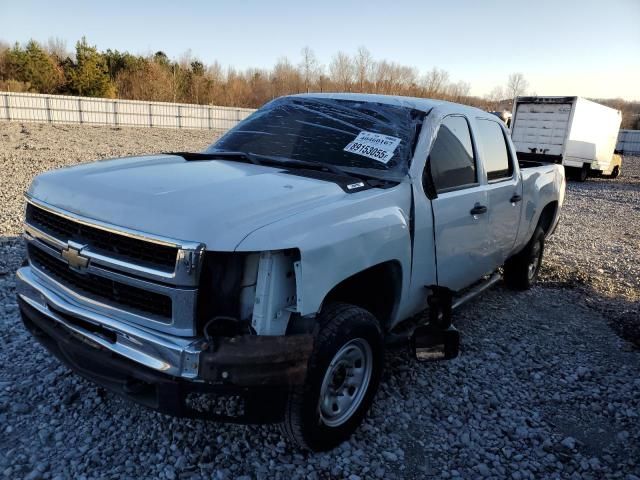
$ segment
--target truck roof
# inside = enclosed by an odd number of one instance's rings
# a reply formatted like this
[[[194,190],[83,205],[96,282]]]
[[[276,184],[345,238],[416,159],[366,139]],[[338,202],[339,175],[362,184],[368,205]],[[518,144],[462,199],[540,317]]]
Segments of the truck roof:
[[[515,103],[536,103],[555,104],[581,102],[585,102],[598,105],[602,107],[617,111],[619,111],[614,108],[583,97],[577,96],[521,96],[517,97]]]
[[[569,103],[575,101],[580,97],[574,96],[520,96],[516,98],[516,102],[523,103]]]
[[[514,105],[519,104],[533,103],[534,104],[562,104],[569,103],[573,104],[579,102],[591,104],[607,109],[621,113],[620,111],[614,108],[583,97],[575,96],[520,96],[515,99]]]
[[[432,108],[437,107],[446,113],[461,112],[466,112],[473,115],[478,115],[487,116],[487,112],[477,108],[442,100],[394,95],[369,94],[355,93],[310,93],[306,94],[291,95],[292,97],[337,99],[387,104],[429,112]]]

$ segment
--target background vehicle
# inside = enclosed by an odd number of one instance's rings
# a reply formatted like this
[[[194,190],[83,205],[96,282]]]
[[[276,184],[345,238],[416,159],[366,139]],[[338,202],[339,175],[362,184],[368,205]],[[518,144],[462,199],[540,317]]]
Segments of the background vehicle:
[[[512,112],[505,110],[501,111],[492,111],[488,112],[496,116],[502,120],[509,129],[511,125],[512,113]]]
[[[627,155],[640,155],[640,130],[633,130],[623,129],[620,130],[616,147],[616,153]]]
[[[201,153],[180,153],[113,159],[38,175],[29,189],[25,231],[29,263],[17,273],[19,303],[25,325],[51,352],[82,375],[130,399],[169,414],[238,422],[280,422],[291,441],[314,450],[330,449],[348,437],[362,421],[374,397],[382,373],[385,343],[411,340],[418,356],[429,360],[456,356],[459,337],[451,322],[451,310],[499,280],[502,266],[506,283],[516,289],[526,289],[537,279],[546,240],[557,224],[566,186],[562,166],[518,160],[504,124],[488,112],[447,102],[371,95],[335,94],[284,97],[269,103]],[[215,411],[216,399],[227,394],[244,398],[241,412]],[[428,308],[428,317],[415,315]]]
[[[622,115],[619,111],[579,97],[519,97],[514,101],[511,136],[519,158],[532,160],[553,161],[564,164],[568,176],[584,182],[589,174],[602,174],[617,178],[621,169],[621,156],[614,154]]]

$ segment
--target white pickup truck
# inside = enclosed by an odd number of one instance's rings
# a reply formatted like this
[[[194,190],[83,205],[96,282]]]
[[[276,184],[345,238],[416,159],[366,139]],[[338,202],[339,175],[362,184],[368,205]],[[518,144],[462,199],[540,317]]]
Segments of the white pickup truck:
[[[385,345],[410,339],[419,358],[453,358],[460,338],[451,323],[451,310],[503,277],[508,286],[525,290],[535,281],[541,263],[545,238],[554,231],[563,201],[565,182],[562,165],[519,162],[505,127],[494,115],[462,105],[426,99],[354,94],[311,94],[277,98],[232,129],[202,153],[173,153],[108,160],[49,172],[36,177],[27,192],[25,232],[29,262],[18,271],[18,299],[24,323],[34,336],[64,363],[96,383],[147,406],[169,414],[238,422],[281,422],[286,435],[300,446],[314,450],[330,449],[353,433],[364,417],[380,383]]]

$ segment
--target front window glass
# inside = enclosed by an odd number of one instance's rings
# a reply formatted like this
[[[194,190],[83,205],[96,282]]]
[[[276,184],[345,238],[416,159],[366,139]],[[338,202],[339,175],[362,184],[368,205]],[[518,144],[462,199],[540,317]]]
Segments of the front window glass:
[[[385,178],[399,178],[407,174],[416,141],[425,113],[410,108],[373,102],[336,99],[317,97],[283,97],[270,102],[232,129],[207,149],[208,154],[218,151],[234,151],[332,164],[348,171],[366,170],[368,174]]]
[[[449,116],[444,119],[439,129],[437,136],[430,153],[430,161],[431,175],[437,192],[471,185],[477,183],[476,164],[468,123],[465,118],[460,116]]]

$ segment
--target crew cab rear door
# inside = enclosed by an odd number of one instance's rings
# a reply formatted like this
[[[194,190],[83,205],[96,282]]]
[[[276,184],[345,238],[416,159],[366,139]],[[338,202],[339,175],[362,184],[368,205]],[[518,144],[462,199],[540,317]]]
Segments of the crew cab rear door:
[[[495,269],[504,263],[514,246],[517,236],[520,221],[523,191],[520,177],[515,158],[509,145],[506,132],[500,123],[488,118],[475,118],[475,125],[476,141],[483,164],[487,180],[486,190],[488,197],[489,244],[491,260]]]
[[[488,242],[489,235],[488,198],[485,185],[481,185],[477,154],[472,138],[468,120],[465,116],[456,114],[445,117],[440,126],[428,159],[424,179],[431,186],[425,186],[425,191],[435,188],[436,197],[431,199],[432,208],[438,285],[457,291],[473,283],[484,275],[492,271],[492,262]]]

